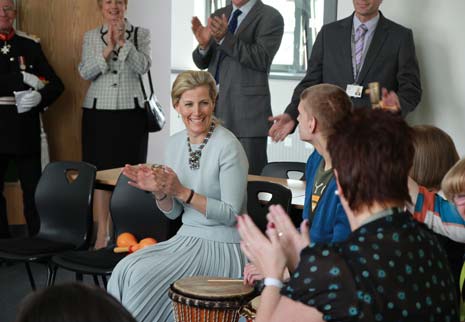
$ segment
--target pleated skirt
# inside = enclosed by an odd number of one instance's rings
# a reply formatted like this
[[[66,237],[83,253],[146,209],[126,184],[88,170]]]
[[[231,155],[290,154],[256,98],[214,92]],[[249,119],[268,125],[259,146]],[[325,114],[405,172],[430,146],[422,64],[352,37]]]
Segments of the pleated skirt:
[[[126,257],[116,266],[108,283],[108,292],[117,298],[133,315],[140,322],[174,322],[174,316],[171,301],[168,296],[168,290],[171,284],[183,277],[190,276],[213,276],[239,278],[242,274],[246,259],[241,251],[239,243],[228,243],[208,240],[196,237],[176,235],[169,240],[143,249]]]

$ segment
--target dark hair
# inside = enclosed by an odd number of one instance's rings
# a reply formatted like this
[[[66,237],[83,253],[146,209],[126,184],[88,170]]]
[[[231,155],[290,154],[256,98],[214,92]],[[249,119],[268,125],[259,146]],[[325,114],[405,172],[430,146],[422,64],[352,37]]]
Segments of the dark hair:
[[[339,183],[351,209],[356,211],[366,206],[370,207],[376,202],[383,204],[392,203],[404,203],[410,199],[407,183],[408,179],[408,174],[412,164],[414,150],[412,142],[412,130],[401,117],[380,109],[375,110],[367,109],[359,109],[354,111],[352,116],[335,124],[334,132],[329,138],[328,147],[333,167],[337,172]]]
[[[430,189],[440,190],[441,182],[448,170],[459,160],[459,156],[452,138],[444,131],[434,126],[426,125],[417,125],[413,127],[413,142],[415,151],[412,168],[409,174],[417,183]]]
[[[324,137],[328,137],[332,133],[334,124],[340,120],[348,116],[352,109],[352,103],[346,92],[336,85],[328,84],[319,84],[308,88],[301,93],[301,101],[303,105],[303,108],[317,119],[320,125],[320,131]]]
[[[98,288],[87,286],[81,283],[70,283],[43,289],[30,294],[22,301],[20,305],[16,322],[120,322],[136,322],[129,312],[114,298],[104,290]]]

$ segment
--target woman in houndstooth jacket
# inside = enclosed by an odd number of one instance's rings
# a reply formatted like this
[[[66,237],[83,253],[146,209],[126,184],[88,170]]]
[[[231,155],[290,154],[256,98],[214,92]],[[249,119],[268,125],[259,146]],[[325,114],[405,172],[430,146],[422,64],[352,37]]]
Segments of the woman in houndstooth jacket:
[[[124,18],[127,7],[127,0],[96,0],[104,18],[104,25],[89,31],[84,36],[82,59],[78,69],[83,79],[92,81],[83,103],[82,139],[83,153],[83,160],[96,165],[98,170],[121,167],[127,164],[137,164],[146,162],[148,135],[145,113],[143,107],[143,97],[139,81],[139,76],[146,73],[151,65],[150,33],[147,29],[135,27]],[[110,193],[98,189],[94,198],[95,210],[99,224],[95,248],[106,246]]]

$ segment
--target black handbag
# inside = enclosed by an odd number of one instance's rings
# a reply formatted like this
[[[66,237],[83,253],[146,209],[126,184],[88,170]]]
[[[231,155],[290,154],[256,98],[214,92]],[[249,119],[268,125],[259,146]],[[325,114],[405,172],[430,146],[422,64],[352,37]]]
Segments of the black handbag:
[[[146,113],[147,122],[147,126],[148,132],[157,132],[161,130],[164,126],[166,122],[166,117],[162,107],[154,93],[152,79],[150,69],[148,71],[148,77],[150,89],[150,96],[148,99],[147,97],[143,81],[141,75],[139,75],[139,79],[141,87],[144,100],[143,107]],[[137,50],[137,35],[138,27],[136,27],[135,30],[134,44]]]

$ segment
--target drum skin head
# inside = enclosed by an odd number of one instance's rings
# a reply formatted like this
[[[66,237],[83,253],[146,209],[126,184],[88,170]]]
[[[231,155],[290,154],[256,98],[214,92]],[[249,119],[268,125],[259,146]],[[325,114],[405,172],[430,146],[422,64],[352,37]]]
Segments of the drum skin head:
[[[214,277],[197,276],[193,277],[186,277],[179,280],[172,284],[169,292],[169,296],[173,301],[199,307],[214,308],[238,308],[249,301],[254,295],[254,289],[249,286],[243,285],[242,280],[220,277]]]

